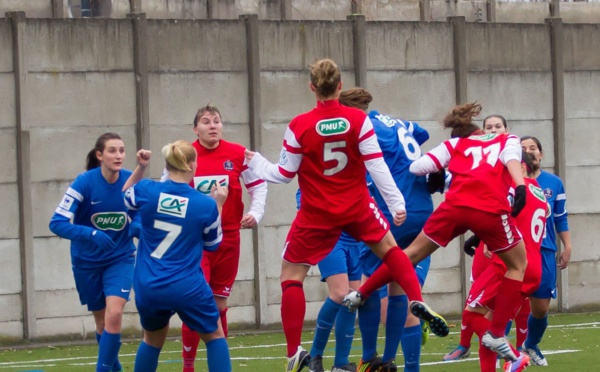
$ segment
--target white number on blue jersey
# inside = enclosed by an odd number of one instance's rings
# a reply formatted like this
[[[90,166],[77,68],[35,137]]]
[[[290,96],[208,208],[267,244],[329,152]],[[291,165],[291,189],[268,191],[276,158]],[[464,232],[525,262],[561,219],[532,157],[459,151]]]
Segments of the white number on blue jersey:
[[[151,254],[152,257],[159,259],[163,258],[162,257],[171,246],[175,240],[180,234],[182,230],[182,226],[177,225],[169,223],[163,221],[155,220],[154,224],[154,228],[165,231],[168,233],[158,246]]]
[[[324,170],[324,175],[329,176],[333,175],[339,172],[345,168],[348,162],[347,156],[342,150],[346,148],[346,141],[339,141],[337,142],[326,142],[324,145],[323,159],[326,163],[326,161],[336,160],[338,164],[334,167],[329,169]]]
[[[404,149],[407,158],[412,161],[419,159],[421,156],[421,150],[418,143],[412,135],[405,127],[399,126],[397,131],[399,139]]]

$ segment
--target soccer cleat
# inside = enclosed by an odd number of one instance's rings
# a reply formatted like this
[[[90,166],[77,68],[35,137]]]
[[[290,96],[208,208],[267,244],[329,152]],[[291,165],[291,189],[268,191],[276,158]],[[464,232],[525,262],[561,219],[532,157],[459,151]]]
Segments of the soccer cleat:
[[[518,358],[517,361],[509,361],[505,362],[504,367],[504,371],[507,372],[519,372],[525,370],[530,364],[530,357],[525,353],[521,353]]]
[[[470,354],[470,348],[466,348],[460,345],[458,345],[454,350],[448,353],[443,357],[443,361],[454,361],[467,358]]]
[[[530,358],[531,365],[532,364],[536,366],[548,366],[548,362],[544,356],[541,352],[538,346],[537,346],[530,348],[526,347],[525,343],[524,342],[522,349],[523,353],[527,354]]]
[[[396,365],[393,360],[389,360],[391,361],[384,362],[381,366],[379,370],[381,372],[397,372],[398,369]]]
[[[361,306],[364,302],[360,293],[360,292],[356,291],[352,291],[347,295],[345,296],[341,305],[349,309],[349,311],[354,312]]]
[[[341,367],[332,367],[331,372],[355,372],[357,371],[357,367],[355,363],[350,363],[346,365]]]
[[[367,361],[361,359],[360,361],[357,370],[357,372],[375,372],[379,371],[383,363],[380,357],[376,356]]]
[[[441,337],[446,337],[449,333],[449,328],[447,323],[445,319],[430,308],[426,303],[419,301],[412,301],[410,304],[410,310],[412,314],[428,323],[431,330],[434,334]]]
[[[322,355],[318,355],[314,357],[311,357],[309,362],[308,365],[309,372],[324,372],[324,370],[322,362]]]
[[[430,329],[428,323],[422,320],[421,319],[422,337],[422,346],[424,346],[427,342],[429,338]]]
[[[482,344],[489,349],[495,352],[501,357],[507,360],[512,361],[516,361],[518,358],[516,354],[513,351],[506,337],[504,336],[496,338],[488,330],[482,338],[481,341]]]
[[[304,349],[299,345],[297,351],[292,357],[288,358],[286,365],[286,372],[297,372],[301,371],[304,367],[308,365],[310,361],[310,354]]]

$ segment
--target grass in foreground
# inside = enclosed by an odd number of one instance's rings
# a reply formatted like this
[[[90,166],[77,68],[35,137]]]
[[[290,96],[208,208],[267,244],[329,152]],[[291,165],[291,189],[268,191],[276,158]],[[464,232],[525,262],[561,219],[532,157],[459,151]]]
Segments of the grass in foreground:
[[[561,371],[597,371],[600,365],[600,313],[587,313],[585,314],[561,314],[551,316],[549,320],[550,325],[542,342],[541,347],[549,363],[549,367],[544,368],[544,372]],[[72,372],[94,370],[96,360],[97,346],[89,343],[84,345],[74,343],[67,346],[52,346],[21,348],[4,348],[0,353],[0,371]],[[229,341],[233,370],[248,372],[268,371],[275,372],[284,370],[285,339],[283,333],[277,332],[231,335]],[[421,370],[446,372],[461,371],[479,371],[476,340],[473,340],[471,357],[457,362],[441,362],[443,355],[451,350],[458,344],[460,325],[459,321],[451,323],[451,334],[445,338],[438,338],[432,335],[422,351]],[[162,350],[158,371],[181,371],[181,342],[177,339],[170,339]],[[122,343],[120,358],[125,371],[133,371],[133,364],[139,339]],[[357,363],[361,355],[361,341],[359,332],[357,331],[350,359]],[[335,343],[331,340],[325,353],[324,368],[331,369]],[[206,353],[202,343],[196,364],[196,371],[206,371]],[[309,350],[312,340],[312,332],[305,332],[303,336],[303,346]],[[401,371],[403,360],[400,352],[396,359]],[[384,339],[380,337],[377,348],[382,352]],[[534,370],[542,367],[530,367]],[[380,335],[385,332],[381,328]]]

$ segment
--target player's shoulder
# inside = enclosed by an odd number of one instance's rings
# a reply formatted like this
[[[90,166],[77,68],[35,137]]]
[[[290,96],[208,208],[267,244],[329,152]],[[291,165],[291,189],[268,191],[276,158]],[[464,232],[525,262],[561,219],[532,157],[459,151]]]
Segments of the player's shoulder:
[[[240,144],[233,142],[227,141],[222,139],[221,142],[221,146],[228,151],[229,151],[237,153],[241,153],[243,154],[246,148],[246,147]]]

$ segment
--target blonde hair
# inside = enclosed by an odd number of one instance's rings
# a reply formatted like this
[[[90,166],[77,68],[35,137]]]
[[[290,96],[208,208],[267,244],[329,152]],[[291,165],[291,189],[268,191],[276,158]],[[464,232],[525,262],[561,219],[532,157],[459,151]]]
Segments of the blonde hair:
[[[178,140],[163,147],[162,153],[166,161],[166,167],[168,171],[193,171],[188,163],[195,161],[197,157],[196,150],[188,141],[182,140]]]
[[[340,93],[339,101],[343,105],[360,109],[364,111],[367,111],[370,103],[373,99],[372,95],[365,89],[361,88],[351,88]]]
[[[480,114],[482,107],[479,103],[474,102],[456,106],[446,114],[443,123],[444,128],[451,128],[451,138],[459,137],[462,138],[469,136],[475,132],[480,130],[478,126],[472,123],[472,119]]]
[[[321,59],[313,64],[309,65],[311,82],[320,96],[326,98],[334,94],[341,80],[341,71],[335,62],[330,59]]]

